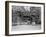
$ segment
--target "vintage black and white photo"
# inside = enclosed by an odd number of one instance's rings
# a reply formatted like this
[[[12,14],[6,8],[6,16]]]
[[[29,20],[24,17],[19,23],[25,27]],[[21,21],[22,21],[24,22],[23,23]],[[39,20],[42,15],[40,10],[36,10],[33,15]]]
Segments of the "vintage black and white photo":
[[[27,3],[9,3],[9,34],[20,34],[33,33],[44,33],[44,5],[42,4],[35,4],[29,3],[31,4]]]
[[[12,6],[12,30],[16,31],[19,30],[17,31],[22,30],[40,30],[41,28],[41,7],[37,7],[27,6]]]

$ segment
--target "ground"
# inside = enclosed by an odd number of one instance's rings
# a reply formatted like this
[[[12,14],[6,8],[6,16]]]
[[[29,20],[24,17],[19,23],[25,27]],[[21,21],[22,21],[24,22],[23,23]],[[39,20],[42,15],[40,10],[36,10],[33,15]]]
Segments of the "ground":
[[[15,26],[12,26],[12,30],[15,31],[27,30],[40,30],[41,29],[41,25],[19,25]]]

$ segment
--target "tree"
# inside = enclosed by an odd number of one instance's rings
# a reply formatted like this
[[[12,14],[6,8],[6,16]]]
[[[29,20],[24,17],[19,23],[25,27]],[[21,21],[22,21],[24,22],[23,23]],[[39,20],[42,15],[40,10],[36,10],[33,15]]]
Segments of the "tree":
[[[41,10],[40,12],[41,8],[39,7],[31,7],[30,10],[31,15],[32,19],[32,21],[37,23],[42,21],[40,21],[41,19]]]

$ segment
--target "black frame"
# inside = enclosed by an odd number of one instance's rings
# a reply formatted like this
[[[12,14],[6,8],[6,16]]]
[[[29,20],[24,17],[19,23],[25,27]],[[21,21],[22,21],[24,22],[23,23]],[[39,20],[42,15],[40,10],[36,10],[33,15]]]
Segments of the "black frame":
[[[5,35],[8,36],[14,36],[23,35],[27,35],[38,34],[45,34],[45,3],[41,3],[33,2],[26,2],[14,1],[5,1]],[[42,33],[33,33],[21,34],[13,34],[9,35],[9,3],[22,3],[33,4],[42,4],[44,7],[44,32]]]

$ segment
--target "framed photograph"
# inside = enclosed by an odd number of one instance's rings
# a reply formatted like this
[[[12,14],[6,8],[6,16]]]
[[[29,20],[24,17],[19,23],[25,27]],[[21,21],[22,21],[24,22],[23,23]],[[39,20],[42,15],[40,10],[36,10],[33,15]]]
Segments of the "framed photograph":
[[[11,1],[6,1],[5,4],[5,34],[6,36],[13,35],[26,35],[39,34],[44,34],[45,32],[45,3],[41,3],[31,2],[23,2]]]

